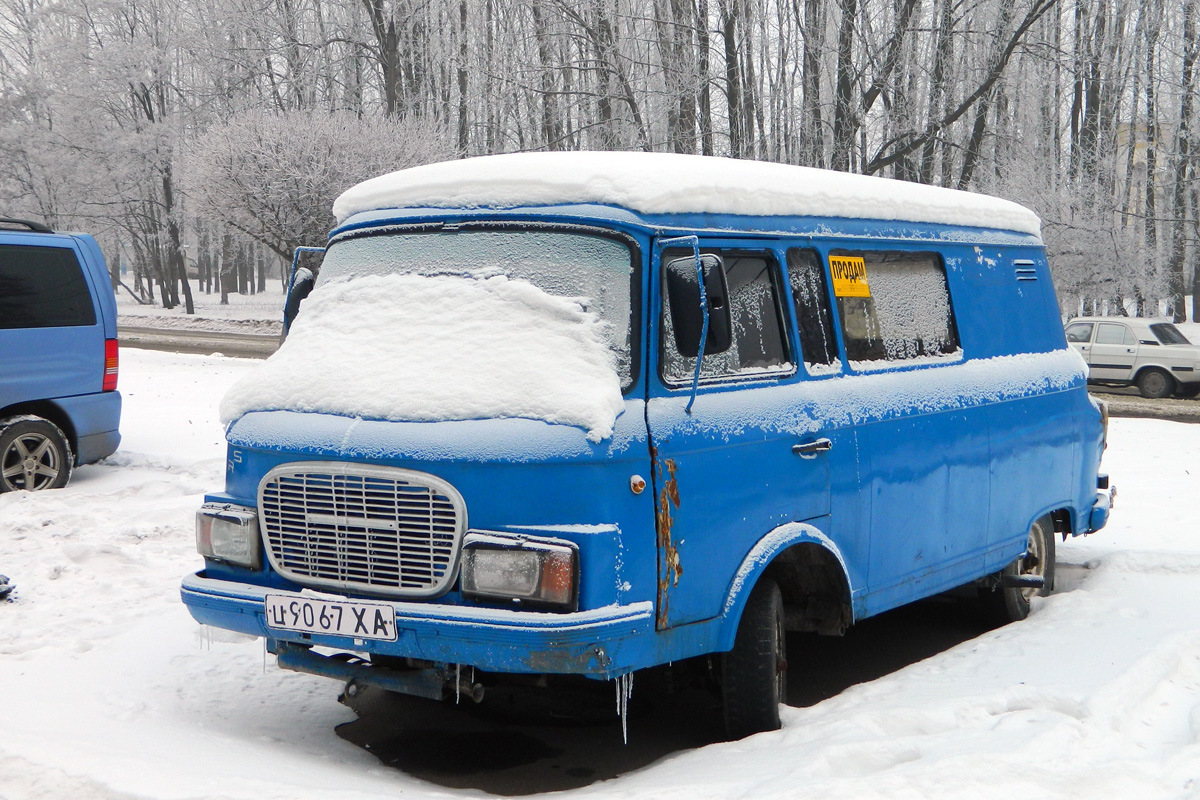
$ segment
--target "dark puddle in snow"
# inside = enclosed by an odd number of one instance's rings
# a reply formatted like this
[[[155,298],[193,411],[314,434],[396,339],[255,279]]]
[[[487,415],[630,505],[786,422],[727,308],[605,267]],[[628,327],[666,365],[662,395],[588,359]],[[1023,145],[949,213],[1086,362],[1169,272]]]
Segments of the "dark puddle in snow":
[[[424,781],[454,789],[470,789],[498,795],[522,795],[582,787],[640,769],[671,754],[721,741],[721,720],[714,695],[698,685],[666,692],[662,676],[636,674],[628,721],[629,745],[623,743],[613,684],[584,681],[549,688],[519,687],[490,690],[482,704],[431,701],[369,689],[347,702],[359,718],[336,728],[338,736],[371,752],[385,764]],[[939,598],[892,611],[860,623],[841,638],[796,633],[788,636],[789,705],[811,706],[854,685],[881,677],[989,631],[970,603]]]

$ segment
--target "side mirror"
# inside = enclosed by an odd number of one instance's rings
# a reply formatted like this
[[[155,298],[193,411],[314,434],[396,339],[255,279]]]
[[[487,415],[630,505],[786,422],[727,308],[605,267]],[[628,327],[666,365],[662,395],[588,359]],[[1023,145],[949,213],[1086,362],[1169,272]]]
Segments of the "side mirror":
[[[700,256],[699,270],[693,256],[674,259],[666,265],[665,274],[669,308],[673,325],[676,348],[681,355],[691,358],[697,357],[706,313],[709,322],[703,355],[711,355],[727,351],[732,343],[732,328],[728,300],[728,290],[722,261],[717,255],[705,254]],[[702,306],[699,278],[702,273],[707,307]]]
[[[312,272],[306,268],[299,268],[295,273],[285,302],[283,324],[283,336],[285,337],[296,317],[302,302],[312,290],[315,282],[315,278]]]

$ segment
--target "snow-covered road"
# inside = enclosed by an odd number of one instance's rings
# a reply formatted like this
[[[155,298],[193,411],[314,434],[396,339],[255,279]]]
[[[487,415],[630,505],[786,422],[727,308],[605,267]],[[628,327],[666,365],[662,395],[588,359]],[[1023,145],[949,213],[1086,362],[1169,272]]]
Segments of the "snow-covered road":
[[[356,716],[336,701],[335,682],[278,670],[257,641],[201,630],[178,602],[179,578],[200,563],[193,546],[193,515],[204,491],[221,485],[224,449],[216,406],[228,385],[257,362],[124,349],[122,353],[123,446],[106,464],[80,468],[68,488],[52,493],[0,495],[0,569],[18,584],[13,603],[0,603],[0,798],[352,798],[481,796],[481,790],[448,790],[387,767],[333,731]],[[990,632],[808,708],[786,709],[783,731],[677,753],[640,770],[569,792],[590,797],[766,798],[1167,797],[1200,797],[1200,528],[1195,519],[1200,489],[1200,426],[1149,420],[1114,420],[1105,464],[1120,492],[1110,527],[1095,537],[1059,546],[1060,590],[1039,603],[1029,621]]]

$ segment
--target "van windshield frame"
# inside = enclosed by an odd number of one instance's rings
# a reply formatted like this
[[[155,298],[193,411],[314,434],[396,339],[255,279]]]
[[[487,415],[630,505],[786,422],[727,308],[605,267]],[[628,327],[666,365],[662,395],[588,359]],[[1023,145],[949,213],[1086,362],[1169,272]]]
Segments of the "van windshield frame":
[[[390,262],[384,270],[373,266],[362,270],[363,262],[342,261],[347,243],[369,239],[420,236],[444,236],[449,243],[456,236],[476,234],[495,234],[506,236],[525,233],[542,236],[546,242],[552,237],[575,237],[607,240],[622,245],[628,252],[628,286],[613,293],[629,307],[619,313],[616,306],[604,309],[602,301],[587,297],[600,308],[588,307],[618,333],[609,343],[617,359],[623,394],[627,396],[639,380],[642,354],[641,308],[642,264],[641,249],[636,239],[629,234],[598,226],[555,223],[518,222],[508,223],[491,220],[476,222],[439,222],[390,225],[346,231],[331,237],[316,283],[317,287],[330,280],[364,275],[387,274],[456,275],[468,277],[484,277],[499,275],[526,280],[552,295],[569,298],[586,297],[586,285],[582,275],[560,275],[564,283],[572,288],[569,292],[561,291],[519,270],[510,271],[498,265],[453,264],[453,255],[448,251],[449,261],[427,269],[416,267],[404,269],[397,262]],[[626,327],[624,344],[618,344],[619,330]],[[559,266],[569,266],[564,260]]]

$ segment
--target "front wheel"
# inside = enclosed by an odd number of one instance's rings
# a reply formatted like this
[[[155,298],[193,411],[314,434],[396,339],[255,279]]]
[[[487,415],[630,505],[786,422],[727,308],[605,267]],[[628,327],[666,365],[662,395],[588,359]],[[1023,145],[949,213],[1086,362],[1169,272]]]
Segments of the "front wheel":
[[[779,707],[786,699],[786,646],[783,601],[778,585],[771,578],[763,578],[756,584],[749,597],[738,627],[733,649],[723,655],[721,665],[721,689],[726,735],[730,741],[764,731],[777,730],[780,726]]]
[[[980,597],[986,615],[991,621],[1001,624],[1023,620],[1029,615],[1031,599],[1035,596],[1048,596],[1053,589],[1055,573],[1055,547],[1053,521],[1049,515],[1034,522],[1030,529],[1025,554],[1011,562],[1000,574],[1000,585],[993,589],[983,589]],[[1013,585],[1003,585],[1006,578],[1029,578],[1034,577],[1043,579],[1041,587]]]
[[[17,417],[0,423],[0,492],[19,490],[34,491],[61,487],[66,484],[71,472],[73,458],[65,436],[56,425],[37,417]]]

